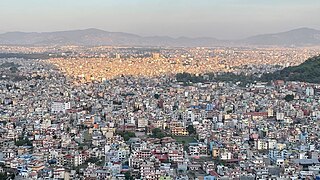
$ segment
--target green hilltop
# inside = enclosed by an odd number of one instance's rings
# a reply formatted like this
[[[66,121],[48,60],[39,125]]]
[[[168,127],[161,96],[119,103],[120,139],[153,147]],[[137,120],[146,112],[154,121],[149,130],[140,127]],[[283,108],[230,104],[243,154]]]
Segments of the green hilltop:
[[[281,70],[268,74],[264,74],[261,78],[262,81],[278,80],[293,81],[297,81],[313,83],[320,83],[320,55],[318,56],[312,57],[308,59],[303,63],[297,66],[295,66],[287,67]]]
[[[193,74],[187,73],[180,73],[176,74],[176,79],[178,82],[182,82],[186,85],[191,83],[208,82],[234,82],[232,83],[239,82],[239,86],[244,86],[249,83],[260,82],[258,81],[264,82],[268,82],[276,80],[295,81],[307,82],[312,83],[320,83],[320,55],[318,56],[312,57],[308,59],[303,63],[297,66],[287,67],[281,70],[268,74],[264,74],[260,77],[255,76],[251,75],[252,76],[247,76],[243,74],[225,73],[218,74],[212,73],[206,73],[201,76],[197,76]],[[204,78],[206,75],[206,79]]]

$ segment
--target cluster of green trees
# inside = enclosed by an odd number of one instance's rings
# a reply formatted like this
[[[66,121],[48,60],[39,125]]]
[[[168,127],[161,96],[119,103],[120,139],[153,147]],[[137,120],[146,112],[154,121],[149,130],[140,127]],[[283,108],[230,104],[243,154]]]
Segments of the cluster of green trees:
[[[154,94],[154,98],[157,99],[159,99],[161,95],[159,94]]]
[[[0,58],[16,58],[31,59],[48,59],[53,56],[49,56],[49,54],[45,54],[35,53],[31,54],[23,53],[0,53]]]
[[[160,139],[167,136],[166,135],[160,128],[156,128],[152,130],[152,135],[149,137],[155,138],[159,138]]]
[[[119,135],[123,137],[125,141],[127,141],[131,138],[136,137],[136,136],[134,132],[124,131],[122,132],[118,132]]]
[[[16,64],[13,62],[5,62],[1,64],[0,67],[3,68],[8,68],[17,67],[15,68],[22,66],[18,64]]]
[[[193,125],[188,125],[190,126],[187,126],[186,130],[188,131],[189,135],[197,133],[196,132],[196,130]]]
[[[0,180],[14,179],[15,179],[15,174],[11,173],[12,174],[8,174],[4,172],[2,173],[0,173]]]
[[[134,180],[134,177],[132,177],[130,171],[128,171],[124,173],[125,177],[125,180]]]
[[[216,74],[214,73],[208,73],[201,75],[196,75],[188,73],[180,73],[176,74],[176,80],[179,82],[184,82],[185,84],[194,83],[213,82],[231,82],[235,83],[237,82],[241,83],[238,85],[242,85],[244,86],[249,83],[251,83],[257,80],[257,77],[253,76],[247,76],[242,74],[238,75],[234,73],[227,72],[227,73]]]
[[[32,146],[32,142],[26,137],[19,137],[18,140],[15,141],[15,145],[18,146]]]
[[[294,95],[289,94],[287,95],[286,95],[284,99],[288,102],[292,101],[293,99],[294,101]]]
[[[194,83],[205,82],[205,78],[204,80],[203,76],[196,76],[196,75],[184,72],[185,73],[180,73],[176,74],[176,78],[178,82],[186,82],[186,83],[190,82]]]

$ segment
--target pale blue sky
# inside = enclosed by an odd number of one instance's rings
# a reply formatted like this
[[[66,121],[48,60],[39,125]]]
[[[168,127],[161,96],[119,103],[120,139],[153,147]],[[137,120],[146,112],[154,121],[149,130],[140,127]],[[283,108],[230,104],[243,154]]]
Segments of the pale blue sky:
[[[257,34],[284,31],[301,27],[307,27],[320,29],[320,0],[0,0],[0,32],[15,31],[50,31],[93,28],[97,28],[109,31],[115,31],[128,32],[146,36],[153,35],[166,35],[175,37],[182,36],[198,37],[203,36],[208,36],[222,39],[229,38],[240,38]]]

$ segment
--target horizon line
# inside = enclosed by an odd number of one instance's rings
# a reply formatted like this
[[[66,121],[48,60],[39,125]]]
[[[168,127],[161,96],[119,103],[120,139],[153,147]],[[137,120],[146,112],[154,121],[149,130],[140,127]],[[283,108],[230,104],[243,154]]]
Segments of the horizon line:
[[[177,37],[166,35],[149,35],[151,36],[142,35],[134,33],[121,31],[110,31],[103,29],[93,27],[74,29],[59,30],[53,31],[14,31],[0,32],[0,35],[2,35],[10,33],[40,33],[38,34],[47,33],[55,33],[64,32],[79,31],[94,30],[101,31],[109,33],[121,33],[138,36],[141,37],[164,37],[176,39],[185,38],[195,39],[202,38],[212,38],[212,39],[228,41],[231,40],[240,40],[244,39],[261,35],[269,35],[281,33],[284,33],[297,30],[303,30],[301,29],[320,31],[319,29],[307,27],[303,26],[305,27],[299,27],[283,31],[275,32],[271,32],[261,33],[244,37],[245,38],[230,38],[226,39],[226,38],[221,39],[211,36],[198,36],[194,37],[188,36],[175,36]]]

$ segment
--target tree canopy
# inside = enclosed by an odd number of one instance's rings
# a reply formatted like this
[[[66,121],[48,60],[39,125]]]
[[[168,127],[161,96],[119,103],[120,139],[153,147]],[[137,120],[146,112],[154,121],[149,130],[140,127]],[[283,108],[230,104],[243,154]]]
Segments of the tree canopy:
[[[294,95],[289,94],[287,95],[286,95],[284,99],[288,102],[292,101],[293,99],[294,101]]]
[[[166,135],[161,129],[157,128],[156,128],[152,130],[152,134],[151,137],[156,138],[160,138],[160,139],[166,136]]]

